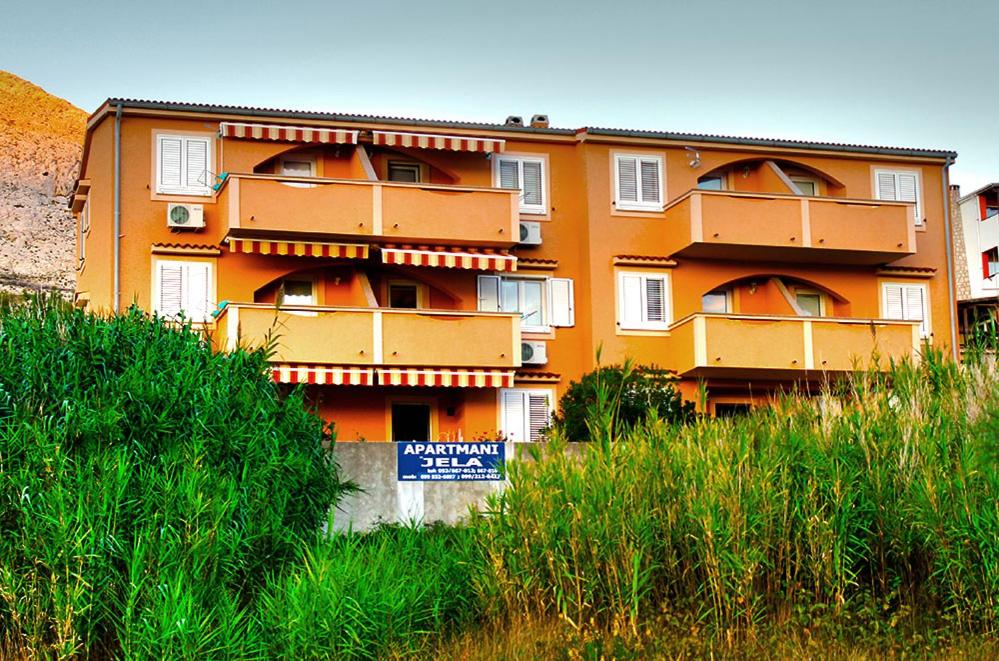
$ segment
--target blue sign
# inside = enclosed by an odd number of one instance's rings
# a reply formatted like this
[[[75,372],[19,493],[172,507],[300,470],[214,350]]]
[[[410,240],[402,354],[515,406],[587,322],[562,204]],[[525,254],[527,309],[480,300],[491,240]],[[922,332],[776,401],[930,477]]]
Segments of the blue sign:
[[[397,442],[397,455],[398,481],[491,481],[504,479],[503,465],[505,460],[505,443],[499,442]]]

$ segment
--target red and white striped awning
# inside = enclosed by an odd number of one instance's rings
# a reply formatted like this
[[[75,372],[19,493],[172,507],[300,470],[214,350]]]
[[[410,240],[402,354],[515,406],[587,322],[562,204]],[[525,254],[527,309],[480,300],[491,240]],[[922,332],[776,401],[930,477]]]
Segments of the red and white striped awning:
[[[377,370],[379,385],[386,386],[468,387],[493,388],[505,388],[512,387],[514,382],[514,370],[467,370],[442,368],[434,369],[406,368],[387,368]]]
[[[359,131],[341,129],[260,124],[221,122],[220,127],[220,134],[222,138],[231,138],[265,140],[289,142],[345,144],[357,144]]]
[[[359,367],[323,366],[294,364],[281,364],[272,366],[272,376],[274,381],[278,383],[299,384],[344,385],[356,385],[365,386],[374,385],[374,368]]]
[[[364,259],[368,257],[369,246],[365,244],[310,242],[292,242],[270,241],[235,238],[228,238],[228,244],[230,252],[237,253],[321,257]]]
[[[517,258],[509,255],[482,253],[474,253],[439,250],[429,250],[381,248],[382,263],[401,265],[467,269],[493,271],[515,271],[517,266]]]
[[[372,131],[373,144],[394,147],[401,147],[478,152],[502,152],[505,148],[505,141],[501,139],[473,138],[465,136],[453,136],[400,132]]]

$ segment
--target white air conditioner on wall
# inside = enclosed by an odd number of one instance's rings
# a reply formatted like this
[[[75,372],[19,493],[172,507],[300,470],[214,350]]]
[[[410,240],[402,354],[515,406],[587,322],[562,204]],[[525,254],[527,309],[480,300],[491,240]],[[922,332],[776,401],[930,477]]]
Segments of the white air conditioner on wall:
[[[521,346],[521,361],[523,365],[543,365],[547,363],[546,342],[524,341]]]
[[[167,209],[167,226],[173,228],[202,228],[205,226],[204,217],[204,209],[202,204],[170,203]]]
[[[542,241],[541,230],[541,223],[534,221],[521,221],[519,225],[519,243],[523,245],[541,245]]]

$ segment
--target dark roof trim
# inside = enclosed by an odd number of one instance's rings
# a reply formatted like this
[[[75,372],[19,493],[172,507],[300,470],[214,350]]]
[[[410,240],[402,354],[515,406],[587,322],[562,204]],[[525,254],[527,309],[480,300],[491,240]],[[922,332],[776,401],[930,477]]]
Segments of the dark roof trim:
[[[107,105],[116,106],[119,102],[126,108],[132,108],[184,112],[247,116],[266,118],[303,119],[326,121],[365,123],[375,122],[385,124],[480,130],[499,130],[520,133],[560,135],[572,136],[576,133],[570,129],[515,127],[498,124],[368,115],[345,114],[236,106],[112,98],[106,101]]]
[[[833,143],[731,136],[652,131],[590,127],[578,130],[591,135],[600,136],[641,138],[688,142],[701,142],[742,145],[790,149],[803,149],[857,153],[881,154],[895,156],[904,156],[938,158],[943,159],[947,157],[956,158],[958,154],[953,151],[850,144],[846,143]]]
[[[109,98],[91,118],[92,119],[106,106],[121,104],[126,108],[287,119],[302,119],[354,123],[368,123],[375,122],[392,125],[507,132],[511,133],[560,136],[586,135],[613,137],[755,146],[788,149],[800,149],[941,159],[956,158],[957,153],[953,151],[790,140],[684,133],[588,127],[574,129],[517,127],[500,124],[381,116],[332,113],[238,106],[114,98]]]

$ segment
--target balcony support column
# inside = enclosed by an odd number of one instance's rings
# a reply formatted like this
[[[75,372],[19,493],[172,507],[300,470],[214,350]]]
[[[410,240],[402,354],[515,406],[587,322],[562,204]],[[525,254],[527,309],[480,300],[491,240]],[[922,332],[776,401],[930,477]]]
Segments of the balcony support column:
[[[801,201],[801,238],[803,247],[811,247],[812,243],[810,217],[810,204],[809,199],[803,198]]]
[[[372,186],[372,219],[373,225],[372,230],[372,234],[376,236],[383,236],[383,226],[382,209],[383,205],[382,192],[383,187],[377,184]]]
[[[692,242],[701,242],[704,240],[703,235],[702,203],[702,196],[698,193],[693,193],[690,197],[690,229]]]
[[[694,365],[708,367],[706,336],[706,318],[702,316],[694,316],[693,321]]]
[[[228,306],[226,310],[227,320],[227,351],[234,351],[238,348],[239,336],[239,308],[235,306]]]
[[[814,358],[812,324],[810,320],[802,322],[803,331],[804,369],[809,370],[814,369]]]
[[[382,312],[377,311],[372,314],[372,327],[373,331],[372,344],[374,355],[374,364],[384,364],[383,347],[383,337]]]

